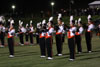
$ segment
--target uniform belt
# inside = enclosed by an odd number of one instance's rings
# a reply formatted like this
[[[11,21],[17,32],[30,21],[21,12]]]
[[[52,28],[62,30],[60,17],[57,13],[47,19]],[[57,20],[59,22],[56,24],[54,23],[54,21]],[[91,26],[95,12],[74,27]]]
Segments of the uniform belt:
[[[56,35],[62,34],[63,33],[58,33],[57,31]]]

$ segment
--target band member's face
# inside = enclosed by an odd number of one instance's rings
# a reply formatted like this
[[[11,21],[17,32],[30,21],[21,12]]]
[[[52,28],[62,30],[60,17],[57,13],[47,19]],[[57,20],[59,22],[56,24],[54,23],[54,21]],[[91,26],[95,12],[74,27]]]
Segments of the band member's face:
[[[78,26],[81,26],[81,24],[78,24]]]
[[[70,24],[70,26],[73,26],[73,24]]]
[[[25,27],[28,28],[28,26]]]
[[[91,21],[88,21],[88,24],[91,24]]]
[[[14,26],[10,25],[10,29],[14,28],[12,27]]]
[[[19,27],[22,28],[22,26]]]
[[[31,27],[33,26],[31,25],[30,25]]]
[[[62,23],[59,19],[58,21],[58,25],[61,25]]]
[[[48,24],[49,28],[51,25],[51,23],[49,21]]]

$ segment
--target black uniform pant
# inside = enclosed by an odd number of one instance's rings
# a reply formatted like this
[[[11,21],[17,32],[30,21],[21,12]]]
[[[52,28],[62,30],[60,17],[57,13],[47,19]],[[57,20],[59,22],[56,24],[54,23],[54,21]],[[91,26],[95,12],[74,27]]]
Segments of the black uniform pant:
[[[57,50],[57,54],[62,54],[62,34],[58,34],[60,35],[56,35],[56,44]]]
[[[30,43],[33,44],[33,33],[29,33],[30,39]]]
[[[25,39],[27,43],[28,41],[28,34],[25,34]]]
[[[20,43],[23,44],[24,44],[24,38],[23,40],[24,34],[22,32],[19,36],[20,39]]]
[[[62,41],[64,44],[65,40],[65,34],[63,34],[62,37]]]
[[[45,37],[41,38],[39,38],[39,42],[41,54],[42,56],[46,56],[46,50],[45,41]]]
[[[87,32],[85,33],[86,41],[87,49],[88,51],[92,51],[92,46],[91,41],[92,39],[91,32]]]
[[[39,35],[36,35],[36,41],[38,45],[39,43]]]
[[[8,44],[10,55],[14,55],[14,39],[12,38],[8,38]]]
[[[5,35],[1,33],[0,35],[1,45],[5,45],[4,44]]]
[[[53,53],[52,55],[52,38],[46,38],[46,43],[47,53],[48,57],[52,57]]]
[[[75,59],[75,38],[74,37],[69,39],[68,38],[68,43],[70,54],[70,59]]]
[[[78,52],[82,52],[81,40],[81,35],[76,35],[75,38],[75,43],[77,46],[77,50]]]

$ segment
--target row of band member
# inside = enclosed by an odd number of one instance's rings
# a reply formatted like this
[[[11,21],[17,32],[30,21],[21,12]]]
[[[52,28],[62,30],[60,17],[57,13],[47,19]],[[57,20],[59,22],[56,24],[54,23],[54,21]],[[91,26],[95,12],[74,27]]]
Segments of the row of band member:
[[[66,31],[67,32],[68,40],[68,45],[70,53],[70,58],[69,60],[73,61],[75,58],[75,44],[77,44],[77,49],[80,54],[82,52],[81,41],[81,36],[84,29],[83,28],[81,23],[81,19],[80,17],[78,21],[78,25],[76,28],[75,23],[75,22],[72,15],[70,18],[70,27],[63,25],[62,19],[62,15],[60,13],[58,16],[57,22],[58,20],[58,25],[54,26],[53,25],[53,17],[50,17],[49,21],[50,22],[46,23],[46,19],[45,21],[44,19],[42,24],[40,23],[38,23],[37,27],[38,26],[39,42],[41,53],[41,57],[46,57],[46,52],[48,57],[47,59],[51,60],[53,55],[52,48],[53,40],[52,36],[53,38],[53,34],[55,31],[56,35],[56,42],[57,52],[57,56],[62,56],[62,47],[64,39],[63,31],[64,32]],[[14,20],[10,20],[10,25],[7,30],[8,32],[8,44],[10,53],[10,57],[14,57],[14,42],[13,37],[15,33],[15,30],[13,26],[14,22]],[[92,51],[91,40],[92,36],[91,38],[93,27],[94,29],[94,26],[91,20],[91,16],[89,14],[88,20],[88,24],[86,28],[86,34],[85,32],[86,40],[86,41],[88,52],[91,52]],[[22,23],[23,25],[23,22],[19,22],[19,31],[18,31],[20,35],[19,34],[20,38],[20,43],[23,45],[24,44],[23,39],[23,33],[27,32],[26,31],[24,27],[23,29]],[[28,31],[29,31],[31,44],[33,44],[33,39],[31,37],[33,37],[33,30],[34,32],[33,27],[31,22],[30,24],[30,30],[28,27]],[[26,33],[26,41],[28,41],[28,38]],[[27,27],[29,25],[26,25],[26,29]],[[0,27],[2,27],[2,24],[0,24],[1,25]]]
[[[84,28],[83,30],[81,19],[80,17],[77,24],[77,28],[75,25],[76,24],[73,18],[73,16],[70,17],[70,27],[69,27],[65,25],[64,27],[62,20],[62,16],[60,13],[57,20],[58,21],[58,25],[54,26],[53,25],[53,17],[49,17],[51,18],[49,20],[47,24],[45,20],[43,20],[43,24],[39,23],[38,25],[40,29],[39,35],[40,33],[39,42],[40,42],[39,45],[40,43],[41,56],[39,56],[43,58],[47,56],[48,57],[47,59],[51,60],[53,55],[52,50],[53,34],[55,31],[56,35],[56,40],[57,54],[55,55],[60,56],[62,56],[62,52],[63,40],[62,42],[63,38],[64,38],[63,33],[64,32],[66,31],[67,33],[68,41],[68,45],[70,53],[70,59],[68,60],[73,61],[75,58],[75,44],[77,45],[77,49],[78,53],[81,53],[82,51],[81,42],[81,38]],[[89,15],[88,18],[88,24],[85,29],[85,33],[87,48],[87,50],[89,53],[92,52],[92,47],[91,43],[92,35],[91,37],[92,33],[92,32],[94,28],[93,22],[91,20],[91,15]],[[46,54],[47,52],[47,55]]]

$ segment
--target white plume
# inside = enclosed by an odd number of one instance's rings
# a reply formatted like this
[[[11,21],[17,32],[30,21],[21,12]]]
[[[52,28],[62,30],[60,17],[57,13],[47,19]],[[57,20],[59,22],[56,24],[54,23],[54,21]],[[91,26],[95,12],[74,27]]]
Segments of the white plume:
[[[73,15],[71,16],[70,17],[70,23],[71,25],[74,18]]]
[[[28,24],[26,24],[26,27],[28,27]]]
[[[60,12],[58,15],[58,19],[59,21],[61,17],[62,19],[62,14]]]
[[[51,21],[53,21],[53,17],[50,17],[49,19],[49,23]]]
[[[11,20],[10,23],[10,25],[14,24],[14,20]]]
[[[30,25],[32,25],[33,21],[31,19],[30,21]]]
[[[81,22],[81,18],[79,18],[78,21],[78,23]]]
[[[42,22],[42,24],[45,24],[46,22],[45,18]]]
[[[91,16],[92,15],[88,15],[87,19],[90,20]]]

